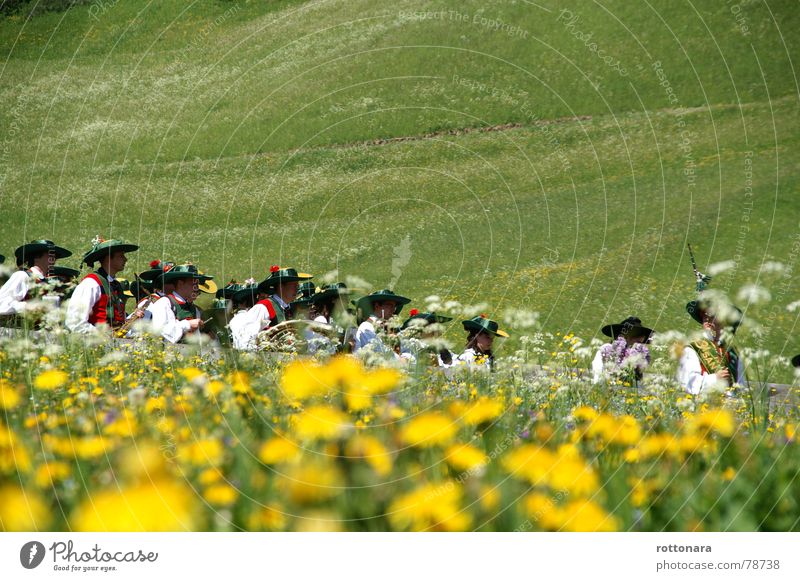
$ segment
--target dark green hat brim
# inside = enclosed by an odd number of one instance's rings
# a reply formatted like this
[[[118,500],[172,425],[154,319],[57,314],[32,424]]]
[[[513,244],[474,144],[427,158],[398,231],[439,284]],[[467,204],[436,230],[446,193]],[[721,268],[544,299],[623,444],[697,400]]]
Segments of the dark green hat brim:
[[[54,266],[52,270],[53,276],[60,277],[62,276],[67,277],[78,277],[81,272],[77,269],[61,266]]]
[[[311,297],[311,302],[315,304],[319,304],[342,297],[348,296],[351,292],[348,288],[332,288],[330,289],[326,289],[318,293]]]
[[[486,323],[479,323],[473,319],[461,321],[465,330],[470,331],[486,332],[486,333],[504,338],[509,337],[508,333],[498,328],[499,329],[494,330],[489,327],[489,319],[482,319]]]
[[[702,325],[703,323],[703,315],[706,309],[702,306],[700,301],[694,300],[687,303],[686,308],[687,311],[696,322]],[[740,325],[742,321],[743,315],[742,311],[738,307],[731,305],[734,310],[738,312],[739,316],[739,320],[728,324],[733,328],[734,332]]]
[[[654,330],[643,326],[618,324],[609,324],[602,327],[601,332],[608,337],[615,339],[623,334],[623,329],[627,329],[627,336],[634,337],[644,336],[648,341]]]
[[[251,300],[255,301],[257,294],[261,291],[256,287],[251,287],[238,290],[230,299],[235,303],[241,303],[247,300]]]
[[[394,314],[399,314],[402,310],[403,306],[411,302],[411,299],[389,292],[383,291],[379,291],[360,298],[356,303],[357,309],[361,310],[364,316],[368,316],[372,314],[372,304],[375,302],[381,302],[390,300],[395,302],[397,306]]]
[[[15,256],[18,267],[31,257],[39,255],[45,252],[53,252],[56,259],[66,258],[72,255],[72,252],[62,247],[52,244],[47,241],[42,240],[40,241],[34,241],[19,247],[15,250]]]
[[[410,326],[412,321],[419,319],[425,320],[427,322],[426,325],[435,324],[443,324],[449,322],[453,320],[453,318],[440,315],[437,315],[433,313],[420,313],[410,317],[403,323],[402,328],[405,329]]]
[[[800,367],[800,354],[798,354],[791,359],[791,364],[795,367]]]
[[[137,251],[140,247],[138,245],[123,243],[115,243],[87,252],[83,257],[82,262],[92,267],[92,265],[111,253],[120,251],[125,253]]]

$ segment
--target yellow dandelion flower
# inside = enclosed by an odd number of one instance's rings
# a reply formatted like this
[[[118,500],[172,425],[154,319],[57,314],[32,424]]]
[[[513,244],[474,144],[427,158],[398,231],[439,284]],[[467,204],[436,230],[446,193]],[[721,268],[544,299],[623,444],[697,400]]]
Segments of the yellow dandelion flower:
[[[722,475],[722,479],[726,481],[730,481],[734,479],[736,475],[736,471],[733,467],[729,466],[725,470]]]
[[[455,435],[458,427],[452,419],[438,412],[427,412],[416,417],[409,421],[404,427],[402,431],[402,438],[405,443],[410,445],[424,448],[447,444],[451,442]]]
[[[400,383],[403,377],[399,370],[392,368],[379,368],[372,371],[359,379],[359,383],[367,393],[374,395],[384,394],[396,388]]]
[[[502,463],[505,469],[513,476],[527,480],[534,485],[545,483],[548,476],[556,462],[557,458],[551,451],[539,446],[531,444],[527,444],[513,450],[505,456]]]
[[[619,523],[618,519],[604,510],[601,506],[594,502],[589,500],[576,500],[568,503],[560,513],[561,519],[561,525],[558,530],[573,532],[611,532],[619,530]]]
[[[235,503],[239,495],[238,491],[233,487],[226,483],[218,483],[212,485],[205,489],[203,496],[209,503],[215,506],[229,506]]]
[[[217,466],[221,464],[224,456],[224,448],[222,444],[218,439],[210,438],[203,438],[185,444],[179,445],[177,451],[179,460],[184,463],[199,466]]]
[[[281,376],[280,383],[281,388],[286,397],[291,400],[303,400],[314,396],[326,394],[332,385],[332,381],[328,368],[308,359],[297,359],[286,366]]]
[[[339,437],[347,429],[348,417],[344,413],[334,407],[323,405],[317,405],[308,408],[296,417],[294,428],[296,436],[302,440],[331,439]]]
[[[266,464],[279,464],[293,461],[300,457],[301,449],[293,442],[283,437],[278,436],[268,440],[262,445],[258,454],[259,459]]]
[[[535,524],[537,528],[545,530],[555,530],[559,528],[561,523],[560,511],[555,498],[538,492],[535,492],[528,495],[524,500],[524,508],[530,521]]]
[[[70,518],[70,529],[81,532],[156,532],[197,530],[200,524],[197,515],[194,490],[179,481],[171,480],[156,480],[120,489],[116,486],[107,490],[95,493],[74,510]]]
[[[265,506],[258,510],[250,512],[247,517],[247,526],[249,531],[281,531],[285,530],[288,522],[287,516],[279,505]]]
[[[300,504],[311,504],[324,501],[342,494],[343,478],[338,468],[331,462],[317,460],[306,463],[290,465],[289,469],[277,478],[277,487],[284,492],[293,503]]]
[[[482,486],[479,501],[481,507],[484,511],[493,512],[497,509],[501,500],[500,489],[487,485]]]
[[[21,397],[16,389],[15,389],[6,381],[0,378],[0,409],[11,410],[17,406],[21,402]]]
[[[446,461],[456,470],[463,471],[476,471],[482,469],[488,461],[488,456],[482,451],[474,446],[467,444],[457,444],[448,448],[445,454]]]
[[[462,417],[465,423],[469,425],[479,425],[494,420],[503,413],[504,405],[502,401],[486,397],[482,397],[466,408]]]
[[[38,531],[47,530],[50,522],[50,510],[41,497],[37,494],[13,484],[6,484],[0,487],[0,531],[7,532]]]
[[[71,474],[71,466],[65,462],[59,461],[54,461],[50,462],[46,462],[38,466],[34,475],[34,479],[37,486],[44,488],[51,487],[52,485],[65,479]]]
[[[358,435],[348,441],[345,449],[347,457],[355,457],[364,459],[378,475],[385,476],[390,473],[393,465],[391,453],[387,449],[378,439],[372,436],[362,435]]]
[[[725,438],[730,438],[734,433],[736,428],[733,416],[729,411],[721,409],[714,409],[695,415],[689,419],[686,426],[688,433],[709,437],[713,432]]]
[[[560,455],[550,471],[545,475],[545,480],[549,487],[555,490],[566,490],[574,497],[590,496],[599,489],[599,480],[594,470],[581,459],[568,455],[564,456]]]
[[[253,396],[253,392],[250,381],[250,376],[245,372],[241,371],[237,371],[232,373],[228,376],[228,380],[231,385],[232,389],[235,394],[251,397]]]
[[[583,421],[590,422],[596,419],[600,414],[593,408],[586,406],[582,406],[575,409],[572,414],[575,419],[579,421]]]
[[[453,481],[448,481],[440,484],[425,484],[414,491],[398,498],[390,505],[388,516],[389,522],[394,530],[429,531],[467,531],[471,523],[471,516],[461,508],[460,503],[462,495],[461,487]]]
[[[14,432],[8,427],[0,422],[0,474],[12,474],[18,471],[26,473],[31,470],[31,462],[30,457],[26,449],[18,439]]]
[[[41,373],[34,379],[34,387],[41,390],[54,390],[64,386],[67,382],[69,377],[67,373],[61,370],[53,369]]]

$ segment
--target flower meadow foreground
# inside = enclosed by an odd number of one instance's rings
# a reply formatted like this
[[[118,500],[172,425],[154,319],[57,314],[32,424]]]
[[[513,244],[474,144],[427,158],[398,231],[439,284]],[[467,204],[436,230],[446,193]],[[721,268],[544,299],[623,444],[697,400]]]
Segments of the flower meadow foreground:
[[[621,381],[592,382],[588,372],[590,351],[576,337],[539,334],[522,342],[522,350],[497,359],[494,372],[468,365],[445,374],[435,368],[404,368],[345,355],[309,359],[301,356],[227,351],[205,352],[194,346],[168,346],[149,338],[91,347],[79,343],[6,339],[0,347],[0,528],[6,531],[63,530],[82,531],[504,531],[799,530],[800,526],[800,460],[796,392],[770,398],[759,396],[752,387],[691,396],[666,375],[653,374],[644,388]],[[670,361],[669,349],[654,347],[652,370]]]

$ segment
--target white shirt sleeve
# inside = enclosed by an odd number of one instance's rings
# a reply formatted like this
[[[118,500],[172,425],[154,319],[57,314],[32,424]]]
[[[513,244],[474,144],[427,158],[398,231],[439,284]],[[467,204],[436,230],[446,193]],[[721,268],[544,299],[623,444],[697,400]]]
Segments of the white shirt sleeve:
[[[715,374],[704,374],[697,354],[691,347],[686,346],[683,351],[679,364],[677,379],[687,392],[693,395],[697,395],[704,389],[714,386],[718,381]]]
[[[376,343],[375,350],[379,351],[383,351],[383,344],[376,332],[373,324],[368,320],[361,323],[356,331],[354,352],[359,350],[374,342]]]
[[[603,378],[604,370],[604,364],[602,354],[602,349],[598,349],[598,350],[592,362],[592,383],[597,384],[601,382]]]
[[[96,327],[89,322],[89,316],[94,306],[101,297],[101,287],[96,281],[90,278],[85,278],[76,287],[68,303],[65,322],[66,329],[74,333],[90,333],[95,331]]]
[[[228,325],[231,335],[234,348],[241,350],[251,350],[255,348],[255,340],[259,332],[261,332],[270,321],[268,309],[263,305],[257,304],[245,312],[237,313],[231,320]]]
[[[0,290],[0,315],[11,315],[23,312],[26,306],[24,299],[30,288],[30,276],[24,271],[15,271]]]
[[[163,297],[149,306],[147,310],[152,313],[152,322],[153,326],[162,336],[166,340],[172,343],[177,343],[191,327],[189,320],[178,321],[172,310],[169,297]]]

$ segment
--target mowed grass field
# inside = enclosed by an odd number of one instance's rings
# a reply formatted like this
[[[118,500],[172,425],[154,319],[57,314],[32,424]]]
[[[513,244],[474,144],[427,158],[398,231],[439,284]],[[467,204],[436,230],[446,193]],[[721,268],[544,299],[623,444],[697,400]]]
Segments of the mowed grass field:
[[[47,236],[81,254],[96,234],[125,238],[142,245],[130,262],[129,276],[155,257],[195,262],[220,280],[263,278],[270,264],[292,265],[318,275],[336,269],[418,299],[434,294],[468,304],[485,302],[488,315],[500,317],[508,307],[539,310],[544,329],[596,337],[601,325],[635,314],[657,330],[694,328],[683,307],[693,294],[693,278],[685,246],[692,243],[701,266],[732,259],[737,265],[713,282],[733,295],[746,283],[770,287],[772,300],[758,305],[741,303],[752,323],[739,339],[790,356],[800,351],[796,333],[797,314],[784,308],[800,296],[795,275],[800,239],[800,114],[798,80],[800,13],[793,2],[688,3],[478,2],[390,2],[379,1],[259,2],[119,0],[87,4],[27,18],[24,11],[0,19],[0,127],[0,252],[8,257],[21,242]],[[784,273],[762,274],[763,263],[783,261]]]

